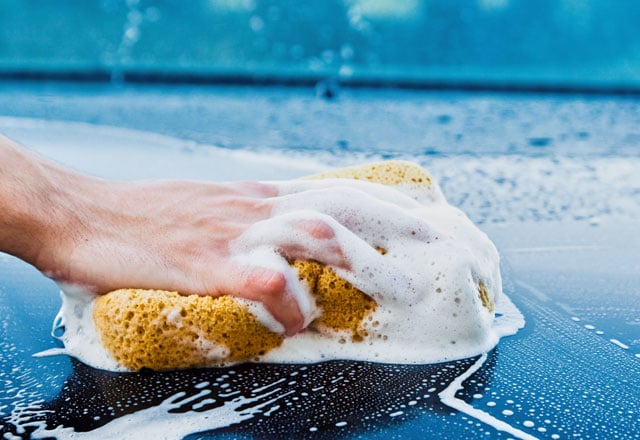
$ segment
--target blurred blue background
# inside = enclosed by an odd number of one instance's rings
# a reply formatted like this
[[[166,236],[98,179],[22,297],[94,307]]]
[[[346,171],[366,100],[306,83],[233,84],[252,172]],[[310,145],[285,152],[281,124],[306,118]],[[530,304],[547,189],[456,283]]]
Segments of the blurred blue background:
[[[49,77],[100,80],[140,80],[256,82],[264,81],[309,82],[333,76],[343,83],[429,87],[529,88],[583,90],[640,91],[640,2],[633,0],[310,0],[92,0],[0,0],[0,73],[4,78]]]

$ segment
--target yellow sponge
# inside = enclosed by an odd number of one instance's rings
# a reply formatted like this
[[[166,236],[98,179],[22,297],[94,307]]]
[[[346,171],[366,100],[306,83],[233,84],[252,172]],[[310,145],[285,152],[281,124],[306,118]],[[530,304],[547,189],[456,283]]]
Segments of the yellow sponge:
[[[103,344],[117,362],[130,370],[139,370],[143,368],[158,370],[207,366],[252,359],[281,344],[283,337],[266,329],[244,305],[229,296],[216,297],[191,295],[183,296],[176,292],[134,289],[121,289],[97,298],[94,307],[93,317],[97,329],[101,335]]]
[[[432,179],[428,173],[418,165],[407,161],[394,160],[344,168],[310,176],[304,179],[345,178],[359,180],[364,180],[391,186],[395,186],[405,184],[421,185],[430,188]]]

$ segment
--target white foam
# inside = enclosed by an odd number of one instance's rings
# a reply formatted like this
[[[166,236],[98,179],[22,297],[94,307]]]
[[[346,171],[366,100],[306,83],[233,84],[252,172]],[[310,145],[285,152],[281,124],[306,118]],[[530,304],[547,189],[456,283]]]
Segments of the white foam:
[[[272,362],[312,362],[335,358],[404,363],[430,363],[473,356],[492,349],[502,336],[514,333],[525,324],[522,316],[508,299],[502,296],[498,254],[490,240],[470,222],[462,212],[448,204],[435,183],[429,191],[422,186],[405,186],[397,188],[351,180],[329,180],[325,181],[296,181],[279,183],[280,197],[268,230],[257,224],[255,234],[262,237],[277,236],[280,244],[287,230],[291,231],[292,215],[305,210],[305,218],[314,218],[325,221],[332,227],[350,265],[350,270],[335,268],[336,273],[374,298],[380,304],[371,319],[379,324],[369,330],[370,336],[362,343],[340,343],[340,338],[307,331],[287,339],[282,346],[269,352],[262,360]],[[496,304],[501,317],[497,320],[482,304],[478,292],[478,281],[483,282]],[[383,257],[375,250],[376,245],[388,251]]]
[[[292,392],[274,388],[275,382],[258,395],[250,397],[239,396],[221,406],[202,411],[201,407],[206,405],[209,400],[201,400],[212,392],[208,389],[188,397],[184,392],[178,392],[157,405],[124,415],[88,432],[78,431],[71,427],[59,426],[53,429],[47,428],[46,423],[39,420],[46,410],[40,410],[37,405],[32,405],[22,411],[14,410],[10,420],[22,429],[26,427],[35,428],[30,434],[30,438],[39,439],[49,438],[82,440],[83,439],[138,439],[143,435],[150,438],[165,439],[180,439],[190,434],[232,425],[251,418],[260,413],[266,413],[265,408]],[[190,404],[195,411],[179,412],[171,412],[173,410]]]
[[[525,440],[534,440],[537,438],[495,417],[484,411],[474,407],[463,400],[456,397],[456,392],[463,388],[462,383],[480,369],[487,359],[487,355],[483,354],[469,369],[459,376],[446,388],[438,395],[443,403],[498,430],[503,431],[517,438]],[[503,412],[504,415],[509,415],[514,413]]]
[[[370,319],[377,324],[368,328],[369,336],[362,343],[344,343],[344,335],[306,331],[286,339],[282,345],[266,354],[261,360],[267,362],[314,362],[334,358],[401,363],[430,363],[470,357],[491,350],[502,336],[514,333],[525,324],[522,315],[502,293],[498,253],[489,239],[459,210],[448,204],[435,182],[429,187],[415,185],[394,187],[346,179],[315,180],[274,182],[280,194],[272,200],[274,208],[271,217],[250,227],[231,247],[232,257],[241,264],[257,265],[285,272],[290,292],[297,300],[308,324],[321,313],[310,293],[281,254],[281,249],[291,245],[308,247],[311,256],[330,260],[335,249],[327,245],[327,239],[315,239],[295,225],[314,219],[325,222],[331,229],[351,269],[333,267],[337,274],[374,298],[380,304]],[[64,334],[59,337],[65,345],[65,352],[97,368],[119,371],[125,370],[103,348],[92,319],[93,296],[65,286],[62,293],[63,302],[57,325],[64,325]],[[250,309],[270,329],[281,332],[284,328],[260,305],[252,304]],[[484,284],[499,313],[499,320],[482,303],[477,289],[480,281]],[[219,359],[227,353],[220,346],[202,347],[211,351],[211,359]],[[374,247],[384,248],[387,252],[382,256]]]
[[[47,350],[36,354],[36,356],[67,354],[75,357],[97,368],[114,371],[128,371],[118,363],[104,347],[93,322],[93,311],[95,294],[79,286],[67,284],[62,284],[60,293],[62,301],[60,310],[54,321],[52,332],[52,336],[64,343],[64,349],[57,349]]]

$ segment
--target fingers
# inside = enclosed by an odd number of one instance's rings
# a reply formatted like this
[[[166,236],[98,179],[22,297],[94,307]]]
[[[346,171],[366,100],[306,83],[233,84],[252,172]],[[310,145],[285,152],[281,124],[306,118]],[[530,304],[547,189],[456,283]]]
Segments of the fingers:
[[[269,314],[283,326],[286,335],[294,335],[304,328],[306,319],[300,304],[308,301],[300,301],[300,292],[296,292],[296,288],[293,284],[298,278],[292,279],[292,273],[286,270],[278,270],[265,267],[247,266],[230,262],[221,266],[217,274],[212,274],[209,285],[214,288],[210,290],[205,289],[201,291],[213,296],[228,295],[262,303]],[[262,317],[261,322],[270,321],[269,317]]]
[[[314,310],[310,294],[300,282],[297,273],[289,264],[286,259],[314,260],[339,268],[348,269],[349,265],[336,238],[335,228],[342,227],[332,219],[306,211],[302,211],[257,222],[251,226],[235,240],[230,243],[230,257],[204,263],[199,272],[201,291],[211,296],[229,295],[262,303],[271,316],[283,326],[285,334],[293,335],[299,332],[311,321]]]
[[[291,294],[285,274],[281,272],[266,268],[256,267],[245,271],[236,295],[243,298],[261,302],[272,316],[284,326],[285,334],[290,335],[298,333],[304,326],[304,317],[301,311],[295,296]]]
[[[416,246],[433,241],[441,234],[419,215],[424,212],[421,204],[395,190],[387,188],[370,189],[371,184],[335,186],[340,181],[334,181],[332,186],[303,189],[274,199],[272,221],[300,216],[319,221],[332,228],[333,234],[328,234],[312,224],[306,224],[310,234],[314,236],[331,235],[330,243],[340,249],[340,257],[349,264],[348,271],[338,267],[337,274],[376,299],[381,292],[403,292],[403,298],[410,302],[416,291],[412,276],[390,258],[383,257],[375,248],[394,249],[399,252],[398,244]],[[313,259],[323,262],[321,249]],[[287,250],[286,241],[281,241],[280,246]],[[296,224],[303,224],[301,217]],[[310,244],[309,240],[300,244]]]
[[[349,264],[335,235],[335,229],[340,226],[335,220],[325,215],[310,211],[302,210],[274,217],[254,224],[250,227],[237,239],[233,241],[230,248],[233,253],[245,253],[257,248],[270,248],[288,259],[313,260],[332,266],[347,269]]]
[[[418,240],[430,240],[435,233],[426,223],[413,213],[423,206],[415,200],[395,190],[385,188],[371,189],[369,183],[337,186],[335,181],[332,185],[314,185],[280,188],[258,184],[241,184],[237,194],[218,195],[219,208],[213,220],[238,222],[239,228],[223,235],[229,240],[228,247],[222,246],[218,254],[204,258],[198,274],[199,292],[215,296],[226,294],[261,303],[272,318],[281,323],[287,336],[301,331],[311,319],[314,312],[313,299],[300,282],[294,269],[288,264],[287,260],[314,260],[337,269],[339,275],[375,298],[380,292],[409,291],[413,289],[412,279],[391,261],[382,257],[374,248],[378,246],[385,248],[399,234]]]
[[[309,234],[311,236],[316,239],[331,239],[335,237],[335,234],[332,228],[326,223],[320,220],[308,219],[310,220],[303,220],[298,223],[298,226],[302,229],[306,230]]]

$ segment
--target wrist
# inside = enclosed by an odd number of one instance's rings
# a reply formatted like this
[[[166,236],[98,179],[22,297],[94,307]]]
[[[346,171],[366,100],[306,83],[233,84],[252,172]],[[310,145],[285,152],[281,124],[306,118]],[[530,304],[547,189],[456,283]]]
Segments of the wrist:
[[[46,188],[39,188],[46,192],[39,198],[44,201],[31,214],[34,230],[40,244],[28,261],[52,279],[73,282],[74,265],[78,264],[78,250],[87,245],[89,241],[95,239],[95,231],[99,218],[107,215],[102,205],[108,204],[106,198],[110,197],[116,185],[111,185],[108,189],[102,180],[61,168],[48,162],[44,167],[47,178]]]

